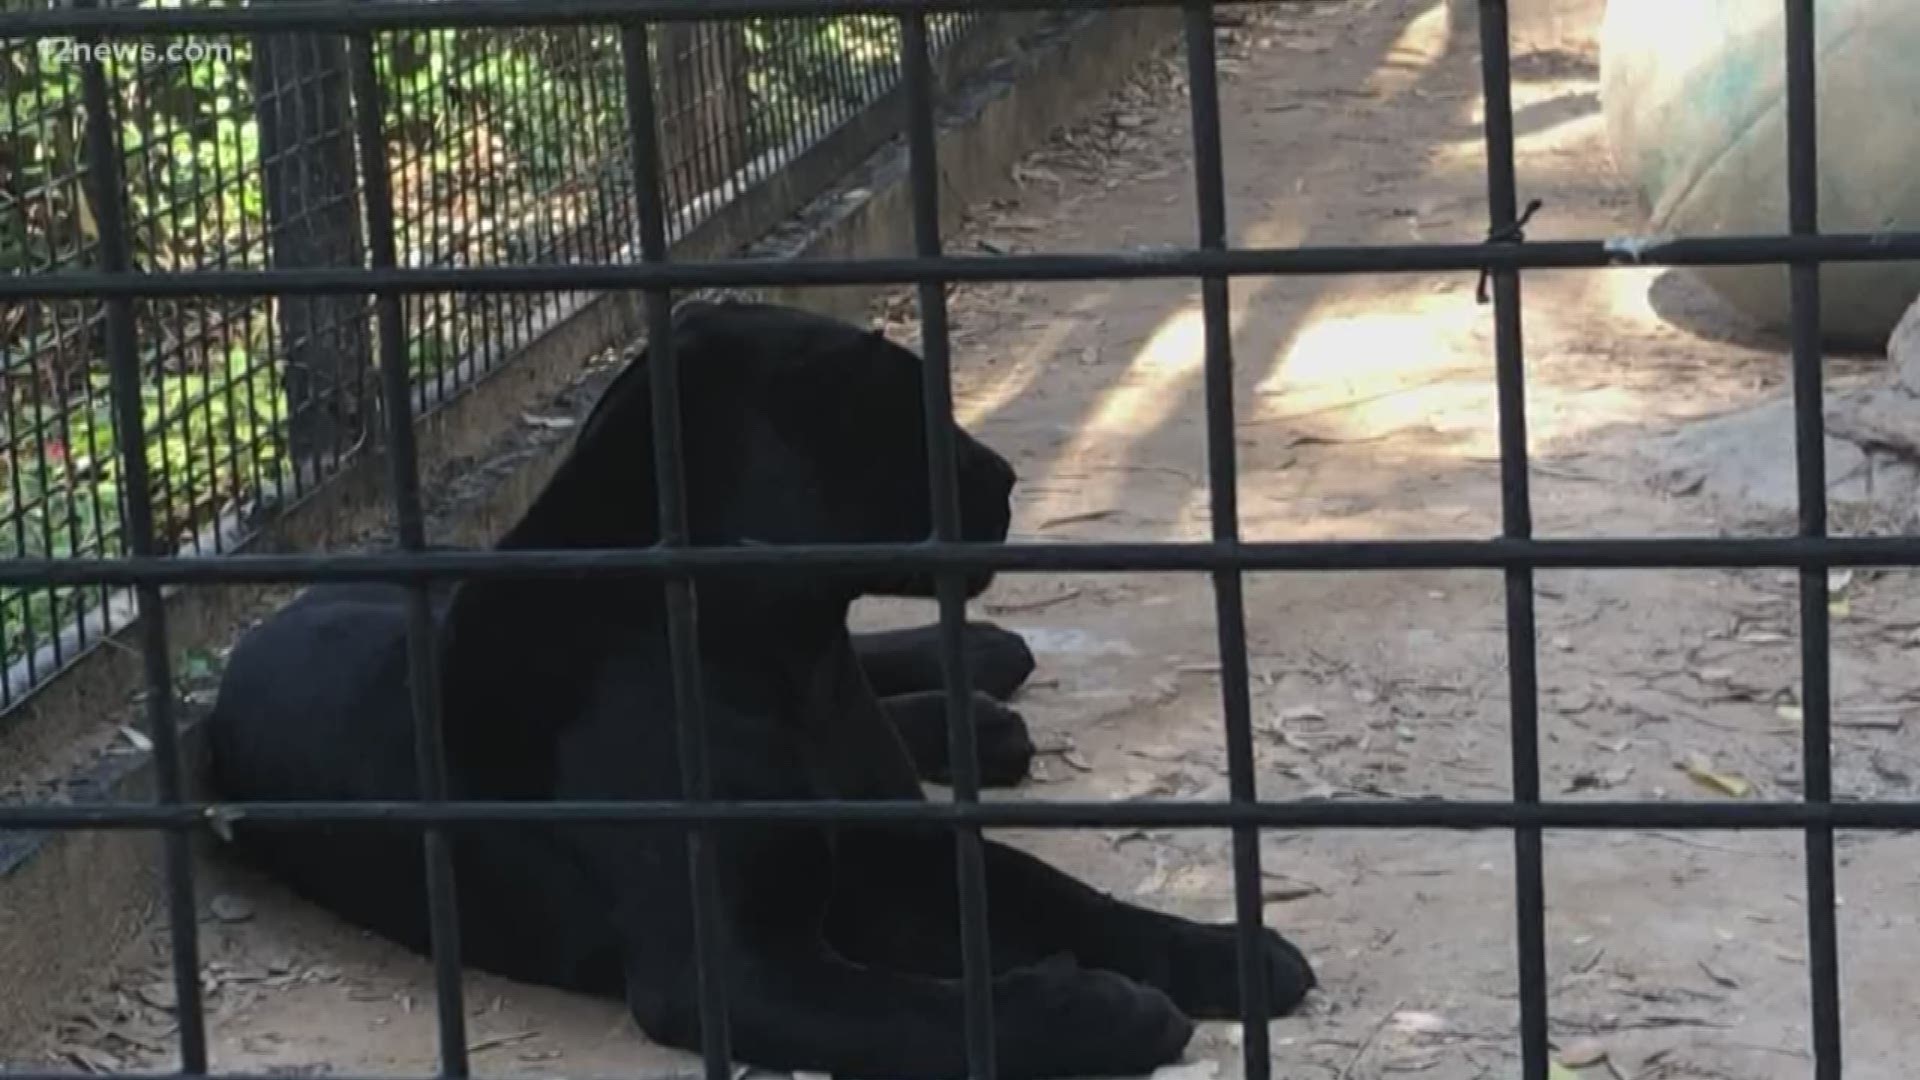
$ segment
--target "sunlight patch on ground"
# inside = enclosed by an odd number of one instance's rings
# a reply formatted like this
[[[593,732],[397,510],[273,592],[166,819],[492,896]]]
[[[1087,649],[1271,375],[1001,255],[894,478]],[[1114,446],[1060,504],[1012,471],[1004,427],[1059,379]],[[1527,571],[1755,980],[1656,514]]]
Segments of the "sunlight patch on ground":
[[[1425,12],[1409,20],[1365,83],[1365,88],[1384,97],[1396,97],[1415,87],[1445,54],[1452,27],[1446,0],[1435,0]]]
[[[1444,456],[1483,456],[1497,452],[1491,306],[1477,305],[1470,290],[1436,294],[1418,285],[1336,298],[1323,302],[1278,357],[1242,413],[1262,436],[1345,442],[1371,441],[1395,432],[1424,428],[1449,437]],[[1578,331],[1561,325],[1558,311],[1583,312],[1589,329],[1594,308],[1606,309],[1624,332],[1638,332],[1657,319],[1647,296],[1653,271],[1625,270],[1535,281],[1526,292],[1526,334],[1533,356],[1543,356],[1546,341],[1574,336]],[[1651,403],[1646,393],[1622,387],[1562,386],[1535,377],[1529,381],[1529,423],[1537,448],[1546,440],[1573,439],[1606,426],[1644,420]]]
[[[961,426],[969,428],[1001,412],[1033,387],[1046,365],[1070,361],[1068,343],[1083,331],[1097,330],[1100,311],[1112,300],[1106,290],[1090,290],[1076,300],[1068,314],[1031,325],[1031,336],[1022,335],[1023,347],[1010,361],[996,366],[993,375],[970,387],[962,399],[955,401],[955,415]]]

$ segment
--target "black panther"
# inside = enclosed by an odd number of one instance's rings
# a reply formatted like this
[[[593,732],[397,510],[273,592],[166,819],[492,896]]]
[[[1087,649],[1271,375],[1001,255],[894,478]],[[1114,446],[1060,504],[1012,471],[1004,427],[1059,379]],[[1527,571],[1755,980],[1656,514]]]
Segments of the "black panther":
[[[741,1062],[854,1077],[931,1078],[966,1074],[954,839],[945,829],[736,825],[712,832],[720,902],[714,921],[728,981],[732,1047]],[[790,308],[726,302],[683,306],[673,321],[673,351],[681,368],[689,527],[696,544],[913,542],[931,533],[920,359],[880,335]],[[440,601],[437,650],[452,797],[464,800],[678,799],[681,791],[663,597],[657,580],[633,579],[461,583]],[[864,658],[847,628],[848,608],[861,595],[932,596],[929,577],[897,573],[860,578],[769,573],[705,577],[697,585],[697,617],[714,797],[729,800],[921,800],[923,773],[873,683],[897,695],[929,692],[929,631],[870,640]],[[1146,1072],[1180,1057],[1197,1019],[1238,1017],[1235,931],[1138,908],[1103,894],[1011,846],[988,841],[985,860],[999,1073],[1014,1078]],[[524,981],[624,999],[645,1034],[669,1047],[699,1046],[685,836],[663,826],[523,823],[452,831],[464,955],[473,966]],[[211,722],[214,785],[234,800],[405,800],[417,797],[400,590],[362,585],[315,590],[244,637],[231,655]],[[498,547],[516,549],[643,547],[658,539],[647,354],[640,355],[606,390],[552,481]],[[429,945],[420,843],[404,831],[279,827],[240,819],[232,831],[240,855],[330,912],[418,951]],[[956,427],[963,536],[974,542],[1005,540],[1015,475],[1006,460]],[[1291,1012],[1316,981],[1297,948],[1267,931],[1259,954],[1275,1016]],[[1005,694],[1024,676],[1017,649],[983,680]],[[1006,639],[978,625],[969,636],[977,656],[1008,652]],[[992,582],[981,573],[967,581],[974,597]]]

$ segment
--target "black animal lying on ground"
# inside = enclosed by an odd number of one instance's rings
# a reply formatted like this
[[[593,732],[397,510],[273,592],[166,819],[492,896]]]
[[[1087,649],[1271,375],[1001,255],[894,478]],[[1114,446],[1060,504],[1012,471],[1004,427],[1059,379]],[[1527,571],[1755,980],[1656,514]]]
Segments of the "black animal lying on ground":
[[[946,830],[751,825],[716,831],[721,936],[735,1056],[760,1066],[908,1080],[965,1074],[954,839]],[[776,306],[696,304],[677,314],[674,345],[681,362],[690,523],[701,544],[915,541],[930,533],[920,360],[883,336]],[[680,792],[663,600],[657,581],[630,580],[463,583],[442,603],[440,663],[453,798],[510,800],[675,799]],[[702,580],[697,612],[717,799],[921,799],[920,775],[870,683],[877,676],[896,694],[925,692],[939,676],[926,631],[869,640],[862,657],[845,625],[857,595],[930,596],[932,581],[906,574],[868,580],[768,574]],[[1179,1058],[1198,1019],[1238,1016],[1235,933],[1121,903],[1007,845],[988,843],[986,859],[999,1072],[1010,1078],[1145,1072]],[[658,1043],[690,1049],[700,1044],[684,837],[664,827],[512,824],[453,832],[465,958],[508,978],[626,999],[640,1027]],[[315,590],[244,638],[232,654],[211,725],[215,783],[225,797],[250,801],[416,798],[401,593],[377,585]],[[650,396],[644,355],[610,385],[554,479],[501,546],[523,548],[644,546],[656,538]],[[419,841],[397,830],[288,828],[239,820],[233,839],[245,857],[329,911],[418,951],[429,944]],[[991,543],[1006,538],[1014,470],[994,452],[957,430],[964,536]],[[1260,955],[1276,1016],[1289,1012],[1315,983],[1308,961],[1279,935],[1265,934]],[[1009,643],[984,627],[973,634],[988,684]],[[987,573],[968,581],[971,596],[991,583]]]

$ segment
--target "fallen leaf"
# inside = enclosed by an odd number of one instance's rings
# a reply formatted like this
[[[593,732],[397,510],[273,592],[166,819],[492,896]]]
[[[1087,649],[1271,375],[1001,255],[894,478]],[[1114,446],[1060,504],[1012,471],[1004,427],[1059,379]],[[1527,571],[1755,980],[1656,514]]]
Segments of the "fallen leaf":
[[[472,1042],[467,1048],[470,1053],[478,1053],[514,1044],[538,1037],[541,1032],[530,1030],[516,1033],[487,1037]]]
[[[1742,798],[1751,792],[1751,784],[1746,780],[1736,775],[1714,771],[1703,759],[1693,758],[1680,766],[1690,778],[1705,786],[1735,798]]]
[[[54,1051],[70,1060],[85,1071],[99,1073],[118,1073],[125,1070],[127,1063],[103,1049],[78,1043],[63,1043],[55,1046]]]
[[[1558,1060],[1559,1064],[1568,1069],[1579,1070],[1603,1063],[1608,1059],[1608,1052],[1605,1046],[1595,1039],[1587,1038],[1576,1041],[1560,1053]]]
[[[1013,600],[986,604],[987,609],[990,613],[1002,615],[1036,611],[1075,599],[1082,595],[1082,589],[1070,588],[1063,592],[1052,595],[1029,600]]]
[[[255,915],[255,906],[252,901],[242,897],[229,894],[221,894],[214,897],[209,904],[209,909],[212,915],[221,922],[230,923],[238,923],[250,920]]]
[[[1548,1067],[1548,1080],[1580,1080],[1576,1071],[1558,1063],[1550,1061]]]
[[[1313,885],[1301,883],[1286,883],[1265,885],[1262,891],[1262,901],[1269,903],[1286,903],[1321,894],[1321,890]]]
[[[1711,980],[1719,986],[1730,989],[1735,989],[1739,987],[1739,982],[1731,976],[1722,973],[1716,970],[1702,959],[1698,964],[1702,971]]]
[[[1406,1010],[1394,1013],[1391,1020],[1394,1027],[1402,1032],[1426,1034],[1444,1032],[1449,1026],[1445,1018],[1432,1012],[1412,1010]]]
[[[1043,531],[1049,529],[1067,525],[1084,523],[1101,520],[1113,516],[1120,511],[1116,509],[1109,508],[1062,516],[1045,521],[1039,524],[1038,529]]]
[[[1031,183],[1038,182],[1050,185],[1057,189],[1064,187],[1065,182],[1058,174],[1044,167],[1016,164],[1012,171],[1012,177],[1017,185],[1023,188]]]
[[[175,987],[170,981],[156,981],[133,989],[134,995],[150,1006],[165,1011],[174,1010],[176,1003]]]

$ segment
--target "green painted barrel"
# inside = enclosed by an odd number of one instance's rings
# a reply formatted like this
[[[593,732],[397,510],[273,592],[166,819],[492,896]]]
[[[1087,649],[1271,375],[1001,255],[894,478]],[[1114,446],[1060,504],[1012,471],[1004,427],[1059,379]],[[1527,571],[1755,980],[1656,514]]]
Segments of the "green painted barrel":
[[[1601,32],[1602,104],[1615,163],[1637,192],[1650,234],[1697,236],[1767,234],[1788,230],[1784,10],[1780,0],[1609,0]],[[1826,233],[1920,229],[1920,0],[1815,0],[1819,168],[1819,224]],[[1920,289],[1920,263],[1830,264],[1822,271],[1822,322],[1828,344],[1878,349]],[[1705,268],[1692,271],[1730,304],[1764,327],[1784,328],[1790,320],[1788,273],[1782,266]]]

